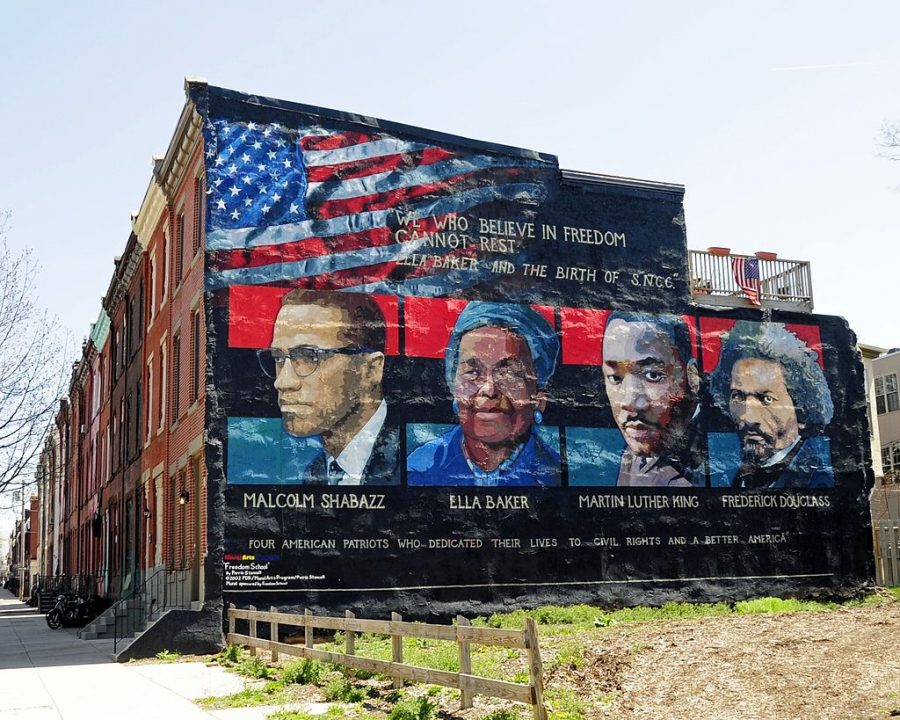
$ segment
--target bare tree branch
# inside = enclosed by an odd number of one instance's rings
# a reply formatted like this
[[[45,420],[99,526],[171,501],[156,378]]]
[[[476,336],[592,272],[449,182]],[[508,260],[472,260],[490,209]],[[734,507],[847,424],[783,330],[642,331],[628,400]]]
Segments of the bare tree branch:
[[[65,336],[58,322],[38,306],[35,294],[35,283],[38,267],[31,250],[16,251],[10,248],[5,240],[11,227],[9,211],[0,211],[0,511],[10,505],[9,491],[23,489],[33,484],[35,468],[47,431],[53,420],[67,381],[66,345]]]
[[[885,122],[880,131],[878,140],[879,152],[879,156],[894,161],[900,161],[900,121],[896,122]]]

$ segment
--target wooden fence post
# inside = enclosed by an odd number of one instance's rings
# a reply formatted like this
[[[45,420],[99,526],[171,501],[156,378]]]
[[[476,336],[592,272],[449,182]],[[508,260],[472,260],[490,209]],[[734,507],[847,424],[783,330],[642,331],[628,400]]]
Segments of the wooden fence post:
[[[228,624],[228,633],[231,635],[235,634],[236,620],[234,616],[234,611],[237,607],[233,603],[229,603]]]
[[[458,640],[459,650],[459,674],[471,675],[471,666],[470,641],[466,640]],[[460,701],[460,709],[467,709],[473,707],[473,692],[468,689],[461,688]],[[461,615],[457,615],[457,627],[466,627],[470,626],[470,622],[466,618]]]
[[[257,637],[257,620],[254,618],[249,621],[250,628],[249,631],[250,637],[255,638]],[[251,646],[249,650],[251,656],[257,656],[257,649],[255,646]],[[251,612],[256,612],[256,607],[251,604],[248,608]]]
[[[350,630],[345,630],[345,651],[347,655],[355,655],[355,632]],[[353,612],[347,610],[345,613],[345,618],[349,619],[353,619],[355,616]]]
[[[313,627],[310,618],[312,615],[310,608],[305,608],[304,613],[305,639],[305,648],[313,648]]]
[[[270,624],[270,640],[273,642],[278,642],[279,638],[279,623],[273,620]],[[273,662],[277,662],[279,659],[279,655],[277,650],[273,649],[271,651],[271,657]],[[278,612],[277,608],[274,606],[270,606],[270,612]]]
[[[547,720],[547,714],[543,698],[543,689],[542,664],[538,641],[536,625],[533,618],[525,617],[525,635],[530,683],[533,695],[533,714],[534,720]]]
[[[402,663],[403,659],[402,648],[402,635],[391,633],[392,655],[392,660],[396,663]],[[403,688],[403,680],[398,677],[394,677],[393,682],[393,688],[398,689]],[[402,622],[402,617],[399,613],[393,612],[391,616],[392,622]]]

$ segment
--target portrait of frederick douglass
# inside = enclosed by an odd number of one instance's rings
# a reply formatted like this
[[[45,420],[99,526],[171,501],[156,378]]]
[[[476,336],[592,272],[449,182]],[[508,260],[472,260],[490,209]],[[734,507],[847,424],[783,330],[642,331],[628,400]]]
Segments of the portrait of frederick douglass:
[[[714,403],[733,423],[740,441],[741,464],[732,484],[737,487],[798,488],[832,486],[834,481],[828,440],[823,434],[834,414],[833,402],[824,373],[818,362],[816,353],[782,323],[738,321],[724,339],[718,364],[711,375],[710,388]]]

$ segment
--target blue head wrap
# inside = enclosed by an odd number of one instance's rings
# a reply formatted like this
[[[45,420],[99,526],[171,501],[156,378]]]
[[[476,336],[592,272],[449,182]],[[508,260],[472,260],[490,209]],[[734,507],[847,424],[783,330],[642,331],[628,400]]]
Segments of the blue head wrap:
[[[482,327],[496,327],[505,328],[522,337],[528,345],[536,373],[537,388],[542,388],[546,386],[553,374],[559,351],[559,341],[552,327],[543,317],[528,306],[473,301],[469,303],[459,316],[450,336],[445,355],[445,377],[449,387],[454,387],[458,363],[459,347],[462,336],[469,331]]]

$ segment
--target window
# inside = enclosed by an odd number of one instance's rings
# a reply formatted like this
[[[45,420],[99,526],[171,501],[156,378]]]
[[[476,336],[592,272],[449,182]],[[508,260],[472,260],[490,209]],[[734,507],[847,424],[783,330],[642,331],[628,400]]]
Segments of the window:
[[[152,436],[152,433],[155,426],[154,421],[155,417],[153,413],[154,403],[154,394],[153,357],[151,356],[148,361],[147,368],[147,406],[146,429],[146,436],[145,441],[149,442]]]
[[[160,306],[164,305],[168,292],[170,267],[169,258],[170,247],[168,226],[164,231],[164,237],[162,257],[163,261],[163,281]]]
[[[884,477],[886,482],[897,482],[900,478],[900,441],[882,448],[882,466]]]
[[[900,394],[898,394],[897,377],[897,373],[893,373],[887,375],[875,378],[875,388],[877,412],[879,415],[900,410]]]
[[[150,292],[149,315],[149,322],[151,322],[155,316],[157,297],[156,288],[157,284],[156,269],[156,259],[155,256],[151,258],[149,274]]]
[[[166,415],[166,403],[168,390],[167,383],[167,349],[166,342],[164,339],[160,345],[160,357],[161,379],[159,389],[158,415],[157,432],[161,432],[163,428]]]
[[[175,282],[176,287],[181,283],[183,272],[184,240],[184,213],[182,212],[177,215],[175,233],[176,231],[175,256],[174,260]]]
[[[139,453],[141,445],[141,424],[143,419],[142,400],[142,386],[139,380],[136,385],[135,396],[134,429],[134,456]]]
[[[199,398],[200,375],[200,313],[197,309],[192,316],[191,341],[191,366],[190,389],[190,403],[194,402]]]
[[[172,423],[176,422],[179,418],[180,410],[181,349],[181,335],[176,335],[173,340],[173,345],[172,358],[173,362],[172,381]]]
[[[201,232],[203,217],[203,201],[204,197],[203,190],[203,176],[195,178],[194,185],[194,217],[192,239],[192,258],[196,255],[200,247]]]

